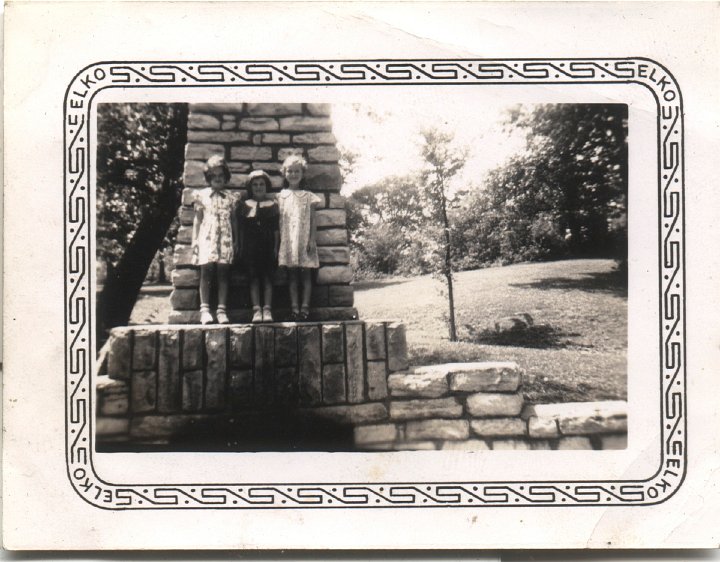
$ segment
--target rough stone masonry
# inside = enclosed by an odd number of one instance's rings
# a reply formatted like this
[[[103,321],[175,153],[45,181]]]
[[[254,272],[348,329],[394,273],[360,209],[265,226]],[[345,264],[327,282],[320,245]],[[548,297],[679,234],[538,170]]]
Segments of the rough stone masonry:
[[[180,227],[174,252],[173,291],[171,297],[172,310],[168,320],[170,324],[186,324],[199,322],[199,268],[192,264],[191,240],[194,211],[191,203],[193,190],[206,187],[202,169],[207,158],[214,154],[224,155],[233,174],[228,188],[240,191],[247,196],[245,189],[248,173],[261,168],[270,175],[274,193],[282,188],[281,163],[290,154],[301,154],[309,164],[306,175],[307,188],[323,197],[325,206],[317,211],[317,238],[320,267],[315,278],[312,299],[312,321],[357,319],[357,312],[353,305],[352,274],[346,224],[345,199],[339,195],[342,179],[338,161],[340,156],[332,130],[329,104],[297,103],[199,103],[190,104],[184,175],[184,189],[180,214]],[[229,316],[232,322],[248,322],[251,317],[248,278],[237,266],[232,273],[229,301]],[[282,320],[289,310],[289,299],[284,272],[279,270],[274,283],[279,286],[273,300],[277,318]]]

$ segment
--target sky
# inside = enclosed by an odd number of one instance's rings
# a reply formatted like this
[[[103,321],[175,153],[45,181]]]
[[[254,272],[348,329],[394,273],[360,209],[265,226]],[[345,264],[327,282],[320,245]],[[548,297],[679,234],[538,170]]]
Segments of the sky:
[[[456,146],[468,148],[468,156],[465,167],[456,178],[454,187],[481,186],[487,173],[505,162],[513,155],[524,150],[526,137],[518,132],[507,132],[503,127],[506,111],[513,105],[504,100],[485,96],[481,98],[469,91],[459,93],[455,92],[445,97],[421,95],[369,98],[358,103],[333,103],[332,111],[333,129],[339,145],[356,153],[357,157],[353,172],[346,180],[342,193],[347,194],[392,175],[404,175],[417,170],[422,166],[419,133],[423,128],[434,126],[454,133]]]

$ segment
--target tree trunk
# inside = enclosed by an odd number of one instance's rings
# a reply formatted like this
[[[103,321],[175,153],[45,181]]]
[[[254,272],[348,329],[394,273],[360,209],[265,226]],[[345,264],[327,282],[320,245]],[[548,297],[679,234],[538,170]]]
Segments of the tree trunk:
[[[127,324],[150,265],[163,240],[180,205],[179,189],[174,181],[166,180],[157,200],[144,217],[116,267],[109,271],[103,290],[99,297],[100,301],[99,306],[103,314],[98,319],[99,328],[98,342],[105,339],[105,333],[112,328]]]
[[[448,297],[449,315],[448,319],[449,335],[450,342],[457,342],[457,337],[454,308],[453,278],[452,273],[450,227],[447,212],[447,201],[443,184],[441,187],[440,194],[442,202],[442,216],[444,231],[444,266],[443,270],[448,288]]]

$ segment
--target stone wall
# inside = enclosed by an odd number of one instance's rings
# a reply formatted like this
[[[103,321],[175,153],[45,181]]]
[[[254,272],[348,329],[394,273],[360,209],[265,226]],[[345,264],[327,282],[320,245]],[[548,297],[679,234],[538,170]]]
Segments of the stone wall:
[[[317,241],[321,266],[317,272],[312,299],[312,320],[354,320],[358,313],[353,307],[352,272],[350,267],[345,202],[339,194],[342,182],[338,161],[340,156],[335,144],[328,104],[279,104],[275,103],[257,104],[244,103],[228,104],[190,104],[188,122],[188,141],[186,146],[183,195],[180,213],[180,227],[174,252],[173,292],[171,296],[172,311],[168,321],[174,324],[198,323],[199,319],[199,269],[192,265],[191,238],[194,213],[191,203],[193,190],[206,187],[202,166],[210,155],[219,154],[224,156],[233,174],[228,188],[239,190],[244,196],[248,173],[260,168],[271,176],[274,193],[282,188],[281,163],[291,153],[301,154],[308,163],[306,178],[307,188],[320,195],[325,203],[317,212]],[[248,281],[243,271],[236,267],[231,276],[229,315],[232,322],[248,322],[251,317]],[[285,275],[279,270],[275,283],[278,287],[273,303],[279,320],[288,314],[289,304]]]
[[[192,434],[242,436],[246,444],[236,450],[272,450],[272,445],[252,438],[274,425],[274,435],[291,432],[294,427],[315,420],[309,431],[325,432],[329,426],[346,432],[349,441],[344,445],[316,440],[307,450],[387,451],[391,450],[618,449],[626,448],[627,418],[625,402],[599,402],[526,406],[522,394],[522,372],[513,362],[464,363],[408,368],[404,325],[396,322],[352,322],[194,327],[161,326],[114,329],[101,361],[101,371],[97,379],[97,444],[163,443],[186,438]],[[276,451],[296,446],[291,440]]]

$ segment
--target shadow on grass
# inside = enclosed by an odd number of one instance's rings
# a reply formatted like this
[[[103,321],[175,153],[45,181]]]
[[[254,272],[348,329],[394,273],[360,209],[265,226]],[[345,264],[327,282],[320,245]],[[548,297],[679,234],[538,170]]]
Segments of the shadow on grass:
[[[546,290],[565,290],[569,289],[580,290],[593,293],[605,293],[623,297],[627,297],[627,273],[615,270],[608,272],[591,273],[579,278],[571,277],[557,277],[541,279],[537,281],[526,283],[511,283],[510,286],[517,288],[526,288]]]
[[[410,280],[404,279],[380,279],[378,280],[370,280],[354,282],[353,285],[354,291],[357,292],[387,287],[393,285],[405,283]]]
[[[574,342],[567,338],[577,337],[582,334],[567,332],[554,328],[548,325],[535,325],[524,329],[498,333],[490,330],[477,331],[472,326],[466,325],[467,335],[463,340],[478,344],[500,346],[545,349],[588,348],[592,347]]]

